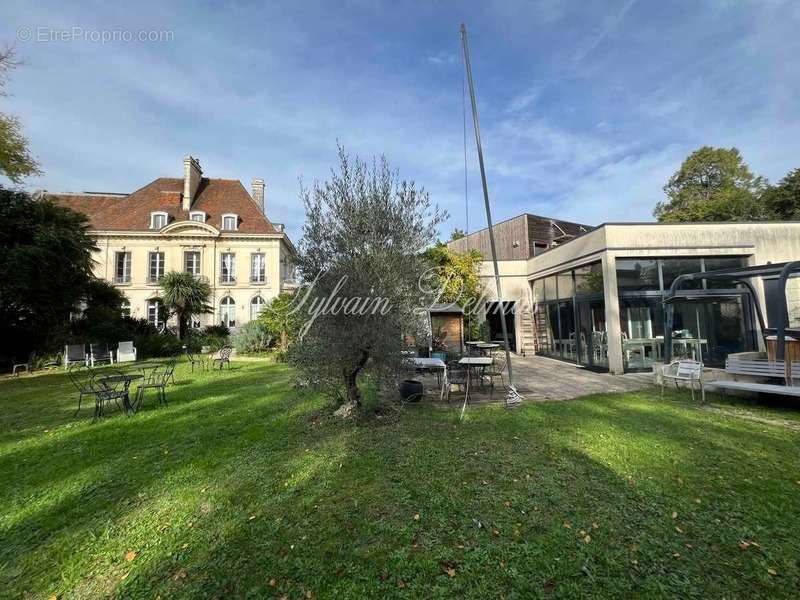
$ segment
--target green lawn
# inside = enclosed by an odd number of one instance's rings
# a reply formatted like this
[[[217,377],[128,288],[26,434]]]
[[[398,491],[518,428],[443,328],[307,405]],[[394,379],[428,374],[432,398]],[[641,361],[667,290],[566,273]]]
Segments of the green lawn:
[[[74,418],[75,398],[63,373],[0,382],[0,598],[175,597],[475,597],[717,597],[797,597],[800,584],[800,452],[797,412],[716,405],[713,410],[701,409],[680,392],[661,400],[655,392],[597,396],[570,402],[530,403],[513,412],[491,407],[471,409],[461,425],[455,410],[417,408],[360,425],[340,424],[327,415],[322,399],[293,390],[288,367],[239,361],[230,372],[199,375],[181,366],[166,408],[148,407],[130,419],[117,414],[93,425],[89,408]]]

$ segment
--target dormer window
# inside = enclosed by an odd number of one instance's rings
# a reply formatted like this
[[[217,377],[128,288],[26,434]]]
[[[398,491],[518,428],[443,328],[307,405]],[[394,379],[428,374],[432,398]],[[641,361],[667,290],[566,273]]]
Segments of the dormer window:
[[[191,211],[189,217],[190,221],[205,223],[207,218],[206,213],[202,211]]]
[[[236,231],[238,228],[238,216],[235,214],[222,214],[222,230],[227,231]]]
[[[150,216],[150,229],[159,230],[167,225],[168,218],[168,214],[165,212],[152,212]]]

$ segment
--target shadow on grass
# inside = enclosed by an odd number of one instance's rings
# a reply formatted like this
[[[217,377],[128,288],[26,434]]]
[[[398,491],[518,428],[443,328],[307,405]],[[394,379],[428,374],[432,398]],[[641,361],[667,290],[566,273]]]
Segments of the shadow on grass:
[[[791,482],[759,494],[740,493],[742,477],[756,474],[776,480],[799,465],[784,438],[668,403],[656,404],[644,393],[571,402],[535,403],[511,412],[495,406],[470,409],[460,425],[455,411],[420,406],[396,419],[352,427],[324,418],[308,418],[322,403],[313,396],[300,397],[290,389],[288,368],[252,369],[195,377],[192,385],[173,388],[167,408],[149,409],[131,418],[116,416],[94,425],[72,423],[45,436],[39,431],[62,415],[67,401],[36,423],[36,435],[0,449],[1,504],[0,596],[41,595],[148,597],[257,597],[276,594],[352,597],[378,596],[475,597],[563,595],[654,596],[791,595],[786,582],[798,576],[793,530],[800,512]],[[747,536],[757,536],[764,550],[744,554],[736,544]],[[776,565],[784,579],[770,578],[766,565]],[[131,563],[123,558],[130,549],[139,553]],[[702,459],[724,456],[727,460],[710,464]]]

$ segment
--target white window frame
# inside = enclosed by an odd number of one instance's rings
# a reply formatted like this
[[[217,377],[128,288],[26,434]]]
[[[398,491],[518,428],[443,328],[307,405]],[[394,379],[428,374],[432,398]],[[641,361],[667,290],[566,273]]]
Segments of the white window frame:
[[[236,305],[234,299],[230,296],[226,296],[220,300],[220,323],[226,327],[233,328],[236,326]]]
[[[161,299],[156,298],[151,298],[146,301],[147,321],[158,329],[163,323],[161,320],[162,308],[163,304]],[[151,318],[151,311],[155,310],[154,318]]]
[[[165,275],[165,253],[162,251],[150,251],[148,254],[148,283],[157,283]],[[156,261],[156,274],[154,277],[152,269],[153,264],[152,261],[153,255],[157,255],[159,257]]]
[[[220,254],[220,283],[227,284],[236,284],[236,254],[232,252],[224,252]],[[229,263],[227,266],[227,275],[226,272],[226,265],[225,263],[226,257],[230,257]]]
[[[253,283],[266,283],[266,255],[262,252],[256,252],[251,254],[250,267],[251,272],[250,275],[250,281]],[[256,269],[256,259],[260,260],[259,261],[258,269]]]
[[[150,213],[150,229],[155,230],[160,230],[168,224],[169,220],[169,216],[167,212],[161,211],[155,211]],[[157,217],[163,217],[164,221],[163,225],[160,227],[156,227],[155,222]]]
[[[238,215],[233,213],[226,213],[221,216],[221,230],[226,231],[238,231]],[[226,218],[232,218],[234,222],[233,228],[227,228],[225,225]]]
[[[190,273],[197,278],[201,273],[201,255],[200,251],[194,250],[184,250],[183,259],[184,267],[184,271]],[[194,270],[190,270],[187,260],[189,254],[196,255],[196,261],[194,261]]]
[[[114,283],[131,283],[132,252],[123,250],[115,252],[114,275]],[[119,274],[119,260],[121,256],[123,257],[122,272],[121,277]]]
[[[120,306],[120,310],[123,317],[130,317],[132,313],[131,312],[131,306],[130,302],[126,299],[121,302]]]
[[[207,214],[203,211],[190,211],[189,218],[190,221],[200,222],[205,223],[207,219]]]
[[[258,318],[259,314],[264,310],[266,306],[266,302],[263,297],[259,294],[250,299],[250,320],[252,321]],[[258,306],[257,310],[254,315],[254,307]]]

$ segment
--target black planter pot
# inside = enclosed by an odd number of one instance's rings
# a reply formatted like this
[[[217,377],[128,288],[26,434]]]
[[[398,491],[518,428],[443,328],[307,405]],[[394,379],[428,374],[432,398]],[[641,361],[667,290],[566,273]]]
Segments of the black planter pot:
[[[405,379],[399,383],[399,392],[402,399],[408,402],[415,402],[421,399],[423,392],[423,385],[421,381]]]

